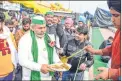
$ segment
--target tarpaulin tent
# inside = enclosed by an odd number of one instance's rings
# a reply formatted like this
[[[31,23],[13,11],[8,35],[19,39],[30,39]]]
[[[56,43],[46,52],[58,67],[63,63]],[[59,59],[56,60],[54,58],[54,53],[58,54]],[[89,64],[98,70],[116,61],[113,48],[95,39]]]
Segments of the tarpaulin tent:
[[[21,5],[20,12],[21,13],[24,11],[29,13],[30,14],[31,14],[35,11],[31,8],[26,7],[23,5]]]
[[[84,15],[86,19],[91,21],[92,22],[93,22],[94,16],[90,13],[87,11],[83,13],[85,14]]]
[[[69,9],[65,9],[62,4],[58,3],[51,3],[50,5],[50,9],[54,11],[62,11],[67,12],[71,12],[73,11]]]
[[[38,4],[43,6],[47,8],[50,8],[51,7],[49,3],[45,1],[36,1],[37,3]]]
[[[113,26],[111,19],[111,15],[110,12],[100,8],[97,8],[94,15],[94,19],[93,26],[100,27],[106,27]]]

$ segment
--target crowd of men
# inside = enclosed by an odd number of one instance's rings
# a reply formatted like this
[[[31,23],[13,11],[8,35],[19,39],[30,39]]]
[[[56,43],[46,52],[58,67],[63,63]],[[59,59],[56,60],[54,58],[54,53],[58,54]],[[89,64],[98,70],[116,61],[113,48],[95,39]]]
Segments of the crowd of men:
[[[23,14],[19,22],[16,17],[12,17],[9,19],[5,20],[5,14],[2,12],[0,12],[0,61],[1,59],[0,66],[0,80],[7,80],[5,81],[12,80],[52,80],[54,77],[57,81],[59,77],[62,77],[62,81],[84,80],[83,79],[84,75],[84,71],[92,66],[94,62],[93,55],[91,54],[99,54],[103,55],[104,54],[108,55],[108,52],[110,52],[109,48],[101,50],[95,50],[93,49],[91,44],[89,41],[89,30],[87,26],[86,21],[79,17],[78,24],[76,27],[72,18],[68,17],[65,20],[64,24],[61,23],[61,19],[57,16],[51,11],[49,11],[43,16],[35,15],[31,18]],[[81,52],[77,55],[69,59],[67,63],[71,64],[71,68],[67,71],[61,72],[52,71],[49,64],[62,63],[60,57],[65,56],[67,57],[72,55],[73,53],[78,51],[82,49],[86,49],[82,52]],[[110,69],[110,70],[115,72],[116,74],[117,75],[111,75],[113,74],[107,70],[109,69],[101,68],[102,71],[106,70],[105,72],[101,74],[97,76],[97,79],[101,78],[105,79],[112,78],[116,79],[116,77],[115,76],[119,77],[118,70],[119,72],[118,67],[120,70],[120,59],[118,59],[118,65],[113,61],[112,61],[112,67],[115,69]],[[122,12],[118,11],[115,14],[113,10],[111,9],[120,10],[117,8],[113,6],[117,4],[110,4],[113,2],[109,2],[109,7],[110,7],[112,15]],[[120,54],[119,49],[115,48],[118,50],[118,54]],[[112,60],[113,60],[113,58],[116,60],[117,59],[112,56]],[[107,74],[106,75],[105,78],[103,74]],[[119,42],[116,44],[119,45]],[[115,65],[113,65],[113,62],[114,62]],[[119,27],[118,30],[120,29]]]
[[[88,28],[85,21],[80,17],[79,20],[79,24],[76,28],[74,25],[74,22],[72,18],[68,17],[66,18],[64,26],[60,21],[62,20],[57,16],[54,13],[50,11],[46,13],[44,17],[36,15],[31,18],[27,17],[22,17],[21,22],[17,22],[19,21],[14,17],[10,17],[12,18],[10,19],[5,20],[5,16],[3,12],[0,12],[1,24],[1,32],[2,32],[1,36],[8,35],[5,39],[1,39],[1,48],[6,53],[3,55],[6,55],[6,59],[3,59],[3,65],[1,65],[7,68],[3,69],[1,75],[5,78],[1,78],[4,80],[9,79],[13,79],[12,75],[15,75],[15,80],[21,79],[24,80],[51,80],[52,78],[51,76],[55,75],[55,77],[61,77],[60,73],[61,74],[62,74],[62,80],[68,80],[72,78],[72,80],[76,72],[78,63],[79,62],[79,56],[78,56],[74,57],[74,61],[69,60],[68,63],[72,64],[72,68],[68,71],[61,73],[57,72],[49,72],[49,64],[57,63],[61,61],[59,57],[62,56],[69,56],[74,52],[79,51],[77,50],[82,49],[87,45],[91,45],[88,39]],[[79,67],[83,68],[77,72],[78,76],[76,79],[81,80],[81,76],[83,76],[83,71],[87,68],[85,67],[90,67],[93,63],[93,56],[86,52],[83,56],[80,56],[81,57],[83,57],[81,62],[81,66]],[[22,67],[21,70],[21,77],[18,77],[18,72],[17,74],[18,67]],[[10,59],[5,62],[4,64],[4,62],[8,57]],[[12,56],[13,56],[12,60],[10,60],[11,55]],[[9,67],[7,67],[6,66],[6,63],[8,65],[9,63]],[[7,37],[9,37],[9,41],[7,41]],[[10,46],[8,46],[8,43],[11,43]],[[84,60],[87,58],[89,60]],[[14,67],[13,63],[15,63]],[[73,74],[71,78],[70,76]],[[6,69],[11,68],[8,70]],[[15,68],[15,73],[14,71]]]

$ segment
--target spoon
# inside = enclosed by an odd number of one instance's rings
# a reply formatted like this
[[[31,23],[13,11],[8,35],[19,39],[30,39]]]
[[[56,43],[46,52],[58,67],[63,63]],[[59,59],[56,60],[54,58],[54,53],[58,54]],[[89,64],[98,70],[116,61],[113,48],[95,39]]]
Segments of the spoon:
[[[63,63],[67,63],[69,58],[73,57],[77,55],[81,52],[83,52],[85,48],[84,48],[80,50],[79,50],[76,52],[72,53],[72,55],[68,57],[65,56],[61,57],[62,64]]]

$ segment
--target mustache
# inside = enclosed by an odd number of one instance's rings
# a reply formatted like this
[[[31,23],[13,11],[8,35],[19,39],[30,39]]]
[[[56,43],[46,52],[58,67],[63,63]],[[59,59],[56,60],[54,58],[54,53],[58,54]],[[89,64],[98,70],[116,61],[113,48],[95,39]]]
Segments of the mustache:
[[[49,19],[49,20],[46,21],[53,21]]]
[[[41,32],[39,33],[44,34],[46,32]]]
[[[41,35],[45,34],[45,32],[44,32],[40,32],[36,34]]]
[[[27,31],[31,29],[29,28],[30,29],[25,29],[23,28],[24,31]]]

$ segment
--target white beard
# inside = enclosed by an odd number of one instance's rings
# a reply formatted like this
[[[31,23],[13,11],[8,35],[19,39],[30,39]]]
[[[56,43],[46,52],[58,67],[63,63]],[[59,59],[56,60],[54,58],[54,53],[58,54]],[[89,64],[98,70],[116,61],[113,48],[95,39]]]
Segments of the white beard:
[[[34,34],[39,38],[45,37],[43,36],[45,35],[40,35]]]

